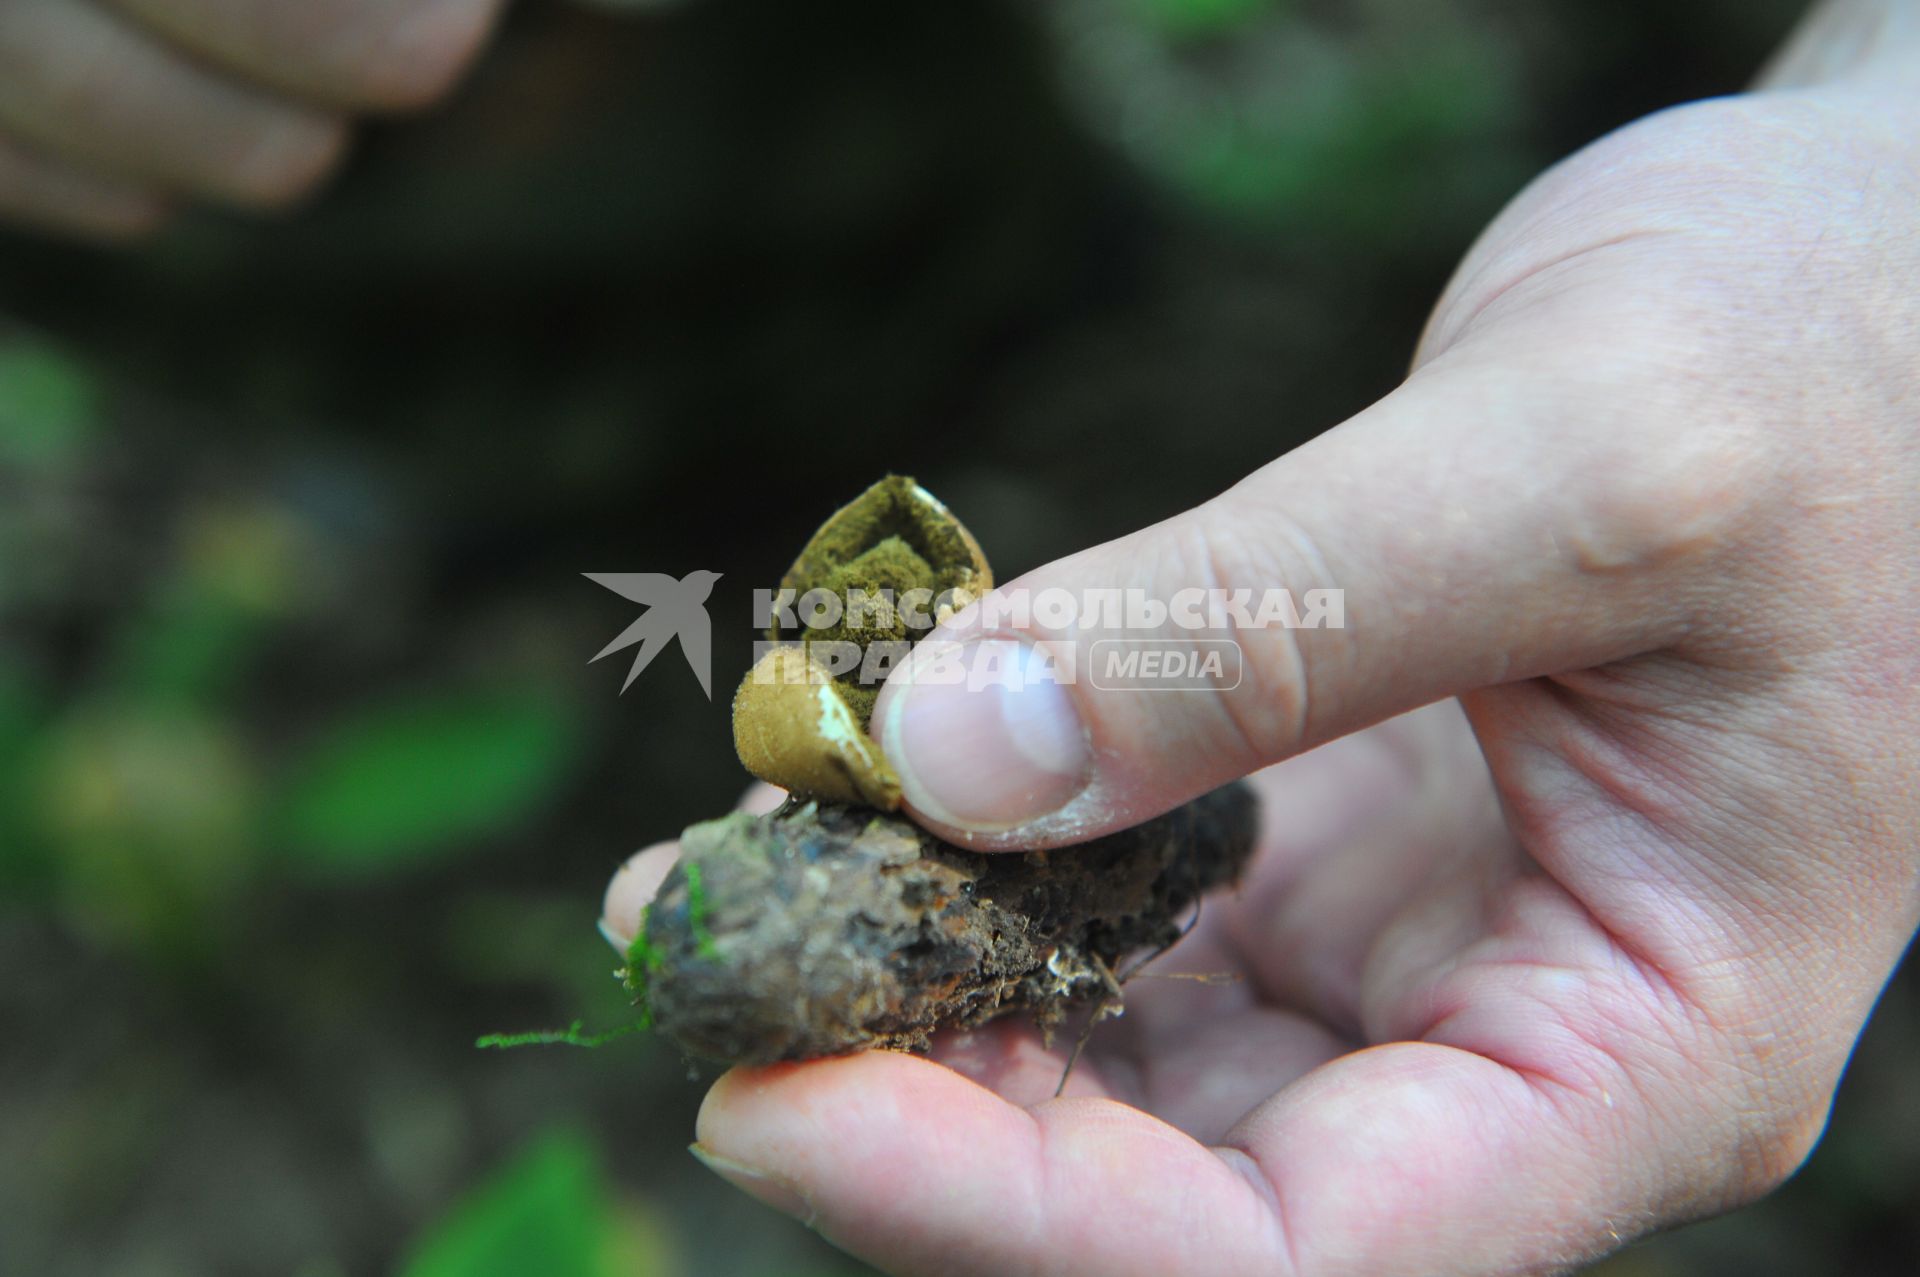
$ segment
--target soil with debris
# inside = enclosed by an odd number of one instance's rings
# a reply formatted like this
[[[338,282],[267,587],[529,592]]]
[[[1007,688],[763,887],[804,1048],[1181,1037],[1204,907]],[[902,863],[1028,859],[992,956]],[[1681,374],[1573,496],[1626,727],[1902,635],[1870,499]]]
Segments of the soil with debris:
[[[1048,1032],[1076,1005],[1119,1008],[1122,960],[1150,956],[1177,941],[1200,895],[1236,880],[1253,848],[1258,804],[1247,786],[1236,782],[1132,830],[1055,851],[976,853],[945,843],[904,819],[862,807],[794,799],[768,817],[737,813],[687,829],[681,858],[647,911],[622,976],[654,1027],[691,1056],[728,1064],[806,1059],[874,1047],[924,1050],[935,1028],[967,1028],[1021,1010]]]

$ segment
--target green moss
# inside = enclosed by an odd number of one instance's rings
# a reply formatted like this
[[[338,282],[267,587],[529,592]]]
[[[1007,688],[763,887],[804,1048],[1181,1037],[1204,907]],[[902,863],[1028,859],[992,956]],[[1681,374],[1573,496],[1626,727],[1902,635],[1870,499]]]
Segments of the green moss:
[[[703,958],[718,957],[718,951],[707,924],[708,906],[699,863],[689,862],[683,866],[687,884],[689,929],[694,939],[696,953]]]
[[[620,973],[622,984],[632,998],[638,1011],[640,1027],[648,1027],[653,1023],[648,1001],[649,978],[663,966],[666,955],[647,937],[651,910],[650,904],[642,912],[635,936],[629,947],[627,965]]]
[[[584,1022],[576,1019],[566,1030],[544,1030],[515,1033],[498,1033],[485,1035],[475,1040],[475,1047],[485,1049],[507,1049],[531,1045],[561,1044],[592,1048],[649,1027],[651,1022],[637,1022],[596,1034],[588,1034],[583,1031]]]

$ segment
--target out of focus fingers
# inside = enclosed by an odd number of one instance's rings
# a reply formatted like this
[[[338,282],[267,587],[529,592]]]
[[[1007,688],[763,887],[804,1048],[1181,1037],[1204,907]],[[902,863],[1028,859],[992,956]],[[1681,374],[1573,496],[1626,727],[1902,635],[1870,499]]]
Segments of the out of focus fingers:
[[[168,202],[156,191],[67,165],[0,134],[0,217],[83,239],[104,242],[121,242],[150,232],[163,221],[169,210]]]
[[[387,110],[420,107],[445,93],[474,58],[503,6],[503,0],[414,0],[398,5],[389,0],[304,0],[303,4],[256,0],[111,0],[112,5],[203,60],[246,79],[341,107]]]
[[[266,94],[206,69],[122,17],[82,0],[10,0],[0,6],[0,128],[43,152],[135,182],[255,207],[280,206],[308,192],[335,166],[345,147],[346,131],[339,118]]]

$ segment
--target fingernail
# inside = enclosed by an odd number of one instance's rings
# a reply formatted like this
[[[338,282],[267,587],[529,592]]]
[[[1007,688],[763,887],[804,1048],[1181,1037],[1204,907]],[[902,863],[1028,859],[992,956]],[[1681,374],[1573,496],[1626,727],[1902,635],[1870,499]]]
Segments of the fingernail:
[[[796,1218],[811,1227],[816,1219],[815,1212],[802,1194],[787,1180],[723,1156],[698,1142],[689,1145],[689,1152],[703,1165],[736,1187],[771,1207]]]
[[[956,663],[926,666],[892,698],[881,733],[881,747],[900,777],[904,795],[914,808],[943,823],[984,832],[1017,826],[1059,809],[1085,786],[1091,752],[1073,696],[1056,678],[1053,666],[1041,650],[1014,640],[979,640],[959,650]]]

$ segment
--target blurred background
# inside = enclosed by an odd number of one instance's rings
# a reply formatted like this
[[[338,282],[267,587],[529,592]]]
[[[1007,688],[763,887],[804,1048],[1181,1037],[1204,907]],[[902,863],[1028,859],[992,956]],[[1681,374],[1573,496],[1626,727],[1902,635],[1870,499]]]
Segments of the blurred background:
[[[338,185],[301,214],[268,223],[199,215],[141,250],[111,255],[0,233],[0,1148],[0,1273],[818,1276],[865,1270],[722,1184],[685,1155],[704,1078],[645,1036],[599,1049],[474,1050],[478,1033],[628,1018],[594,923],[604,882],[628,852],[729,807],[741,786],[723,701],[750,655],[750,587],[772,584],[818,520],[888,468],[918,475],[978,532],[1004,576],[1175,512],[1370,402],[1400,377],[1430,302],[1480,226],[1542,166],[1645,111],[1739,88],[1797,17],[1798,0],[1071,0],[955,6],[714,0],[585,8],[525,0],[477,74],[443,111],[375,129]],[[1920,1243],[1920,998],[1899,978],[1858,1051],[1829,1136],[1803,1175],[1765,1204],[1643,1244],[1602,1266],[1611,1275],[1907,1272]],[[671,655],[620,697],[626,657],[586,664],[633,610],[580,572],[716,569],[714,704]]]

